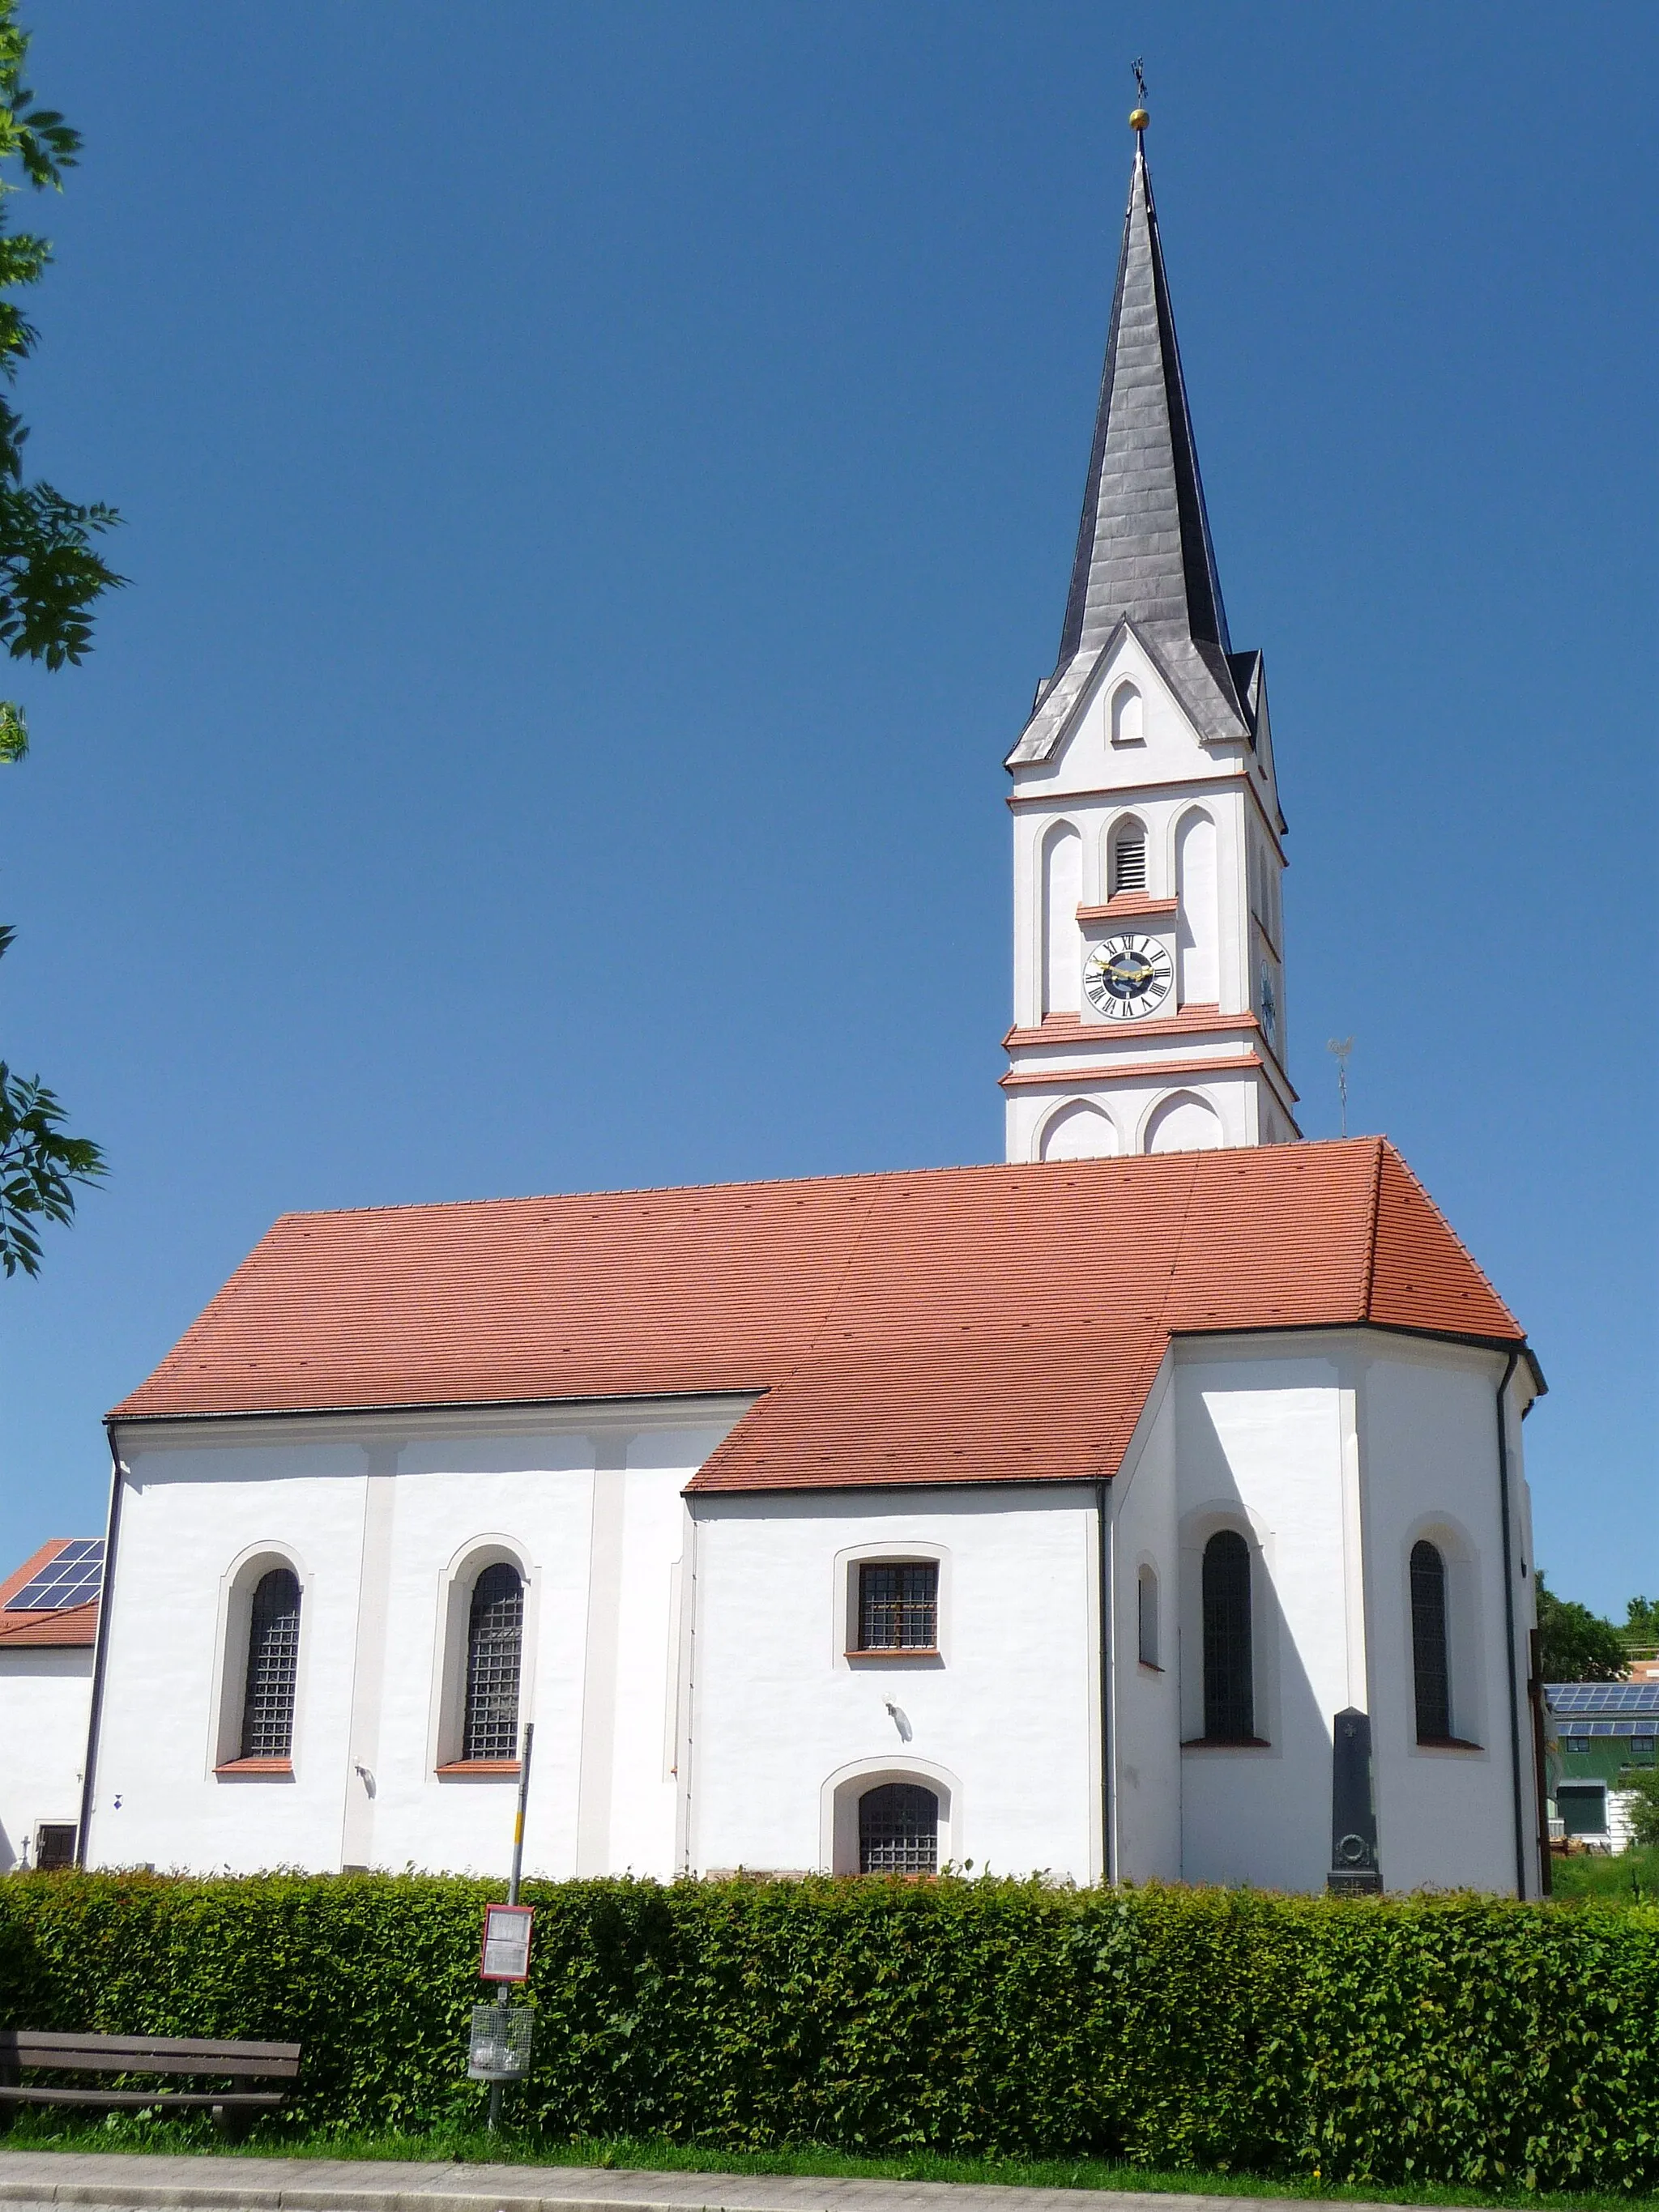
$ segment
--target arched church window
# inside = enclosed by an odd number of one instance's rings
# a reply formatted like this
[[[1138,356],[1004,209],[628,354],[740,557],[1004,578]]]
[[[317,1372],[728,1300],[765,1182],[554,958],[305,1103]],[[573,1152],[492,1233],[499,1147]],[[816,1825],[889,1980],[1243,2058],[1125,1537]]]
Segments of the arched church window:
[[[1111,848],[1110,897],[1127,893],[1145,893],[1147,885],[1146,831],[1139,822],[1131,819],[1121,823],[1114,831]]]
[[[917,1783],[889,1783],[866,1791],[859,1800],[860,1871],[864,1874],[933,1874],[938,1868],[939,1801],[935,1792]]]
[[[483,1569],[473,1590],[468,1626],[467,1665],[462,1760],[513,1760],[518,1757],[520,1684],[524,1612],[522,1580],[511,1564],[499,1563]]]
[[[258,1581],[252,1598],[247,1662],[239,1754],[240,1758],[287,1759],[291,1754],[297,1681],[301,1601],[299,1579],[290,1569],[269,1570]]]
[[[1420,1742],[1443,1742],[1452,1737],[1448,1645],[1445,1561],[1439,1547],[1426,1540],[1414,1543],[1410,1556],[1410,1583],[1417,1741]]]
[[[1113,696],[1111,705],[1111,742],[1119,745],[1144,744],[1144,705],[1141,694],[1133,684],[1127,683],[1120,686]]]
[[[1137,1583],[1137,1610],[1138,1658],[1140,1664],[1152,1668],[1159,1667],[1158,1602],[1158,1585],[1157,1573],[1150,1565],[1143,1565],[1139,1571]]]
[[[1210,1741],[1247,1742],[1255,1740],[1250,1560],[1248,1543],[1236,1529],[1222,1529],[1210,1537],[1203,1553],[1201,1589],[1204,1737]]]

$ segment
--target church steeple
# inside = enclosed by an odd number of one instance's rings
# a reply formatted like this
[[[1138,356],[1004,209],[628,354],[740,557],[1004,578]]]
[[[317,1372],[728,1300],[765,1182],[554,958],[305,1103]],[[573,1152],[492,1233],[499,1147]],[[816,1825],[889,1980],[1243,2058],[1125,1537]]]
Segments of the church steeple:
[[[1146,157],[1144,120],[1136,131],[1136,148],[1079,529],[1055,673],[1056,680],[1083,654],[1092,658],[1126,618],[1165,657],[1205,737],[1220,738],[1252,735],[1252,717],[1243,696],[1254,655],[1233,658],[1206,508]]]
[[[1006,1039],[1008,1158],[1031,1160],[1279,1142],[1296,1137],[1295,1097],[1285,1066],[1282,874],[1284,851],[1261,654],[1232,651],[1212,544],[1145,149],[1146,108],[1131,114],[1136,148],[1060,657],[1013,750],[1015,1021]]]

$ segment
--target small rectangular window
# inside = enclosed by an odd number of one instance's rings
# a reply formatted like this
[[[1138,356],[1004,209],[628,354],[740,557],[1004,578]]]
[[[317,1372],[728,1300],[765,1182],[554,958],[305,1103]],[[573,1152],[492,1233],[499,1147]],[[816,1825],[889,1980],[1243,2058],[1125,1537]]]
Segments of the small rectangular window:
[[[865,1651],[895,1650],[935,1650],[938,1644],[938,1565],[936,1561],[863,1563],[859,1568],[858,1650]]]
[[[43,1824],[37,1829],[35,1865],[39,1871],[66,1871],[74,1869],[77,1829],[74,1824]]]
[[[1631,1764],[1638,1765],[1652,1765],[1656,1764],[1656,1738],[1650,1736],[1634,1736],[1631,1741]]]

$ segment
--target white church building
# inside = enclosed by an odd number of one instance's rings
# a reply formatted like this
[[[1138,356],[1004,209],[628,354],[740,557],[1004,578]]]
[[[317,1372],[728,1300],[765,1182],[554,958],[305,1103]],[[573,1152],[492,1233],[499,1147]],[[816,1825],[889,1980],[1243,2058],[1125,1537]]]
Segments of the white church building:
[[[1071,1878],[1539,1892],[1542,1802],[1528,1666],[1533,1558],[1520,1423],[1543,1385],[1519,1325],[1398,1155],[1382,1139],[1301,1142],[1285,1063],[1280,814],[1261,659],[1228,641],[1143,151],[1139,143],[1060,661],[1013,752],[1014,977],[1005,1165],[307,1215],[280,1219],[158,1369],[109,1418],[115,1468],[79,1841],[90,1866],[505,1869],[529,1723],[526,1867],[542,1874],[990,1870]]]

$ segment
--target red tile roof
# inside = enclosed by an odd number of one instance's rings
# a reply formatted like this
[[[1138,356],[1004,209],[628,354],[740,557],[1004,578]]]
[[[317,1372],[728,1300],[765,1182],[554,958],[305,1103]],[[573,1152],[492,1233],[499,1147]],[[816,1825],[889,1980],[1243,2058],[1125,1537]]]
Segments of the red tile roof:
[[[763,1393],[695,1480],[696,1489],[1097,1476],[1114,1473],[1172,1334],[1366,1322],[1513,1346],[1522,1330],[1399,1157],[1382,1140],[1352,1140],[1145,1158],[988,1167],[284,1217],[267,1235],[153,1376],[114,1411],[123,1419],[743,1392]]]
[[[9,1600],[46,1567],[75,1539],[50,1540],[0,1584],[0,1649],[47,1647],[91,1646],[95,1643],[98,1606],[96,1599],[79,1606],[51,1610],[31,1610],[9,1613],[3,1610]]]

